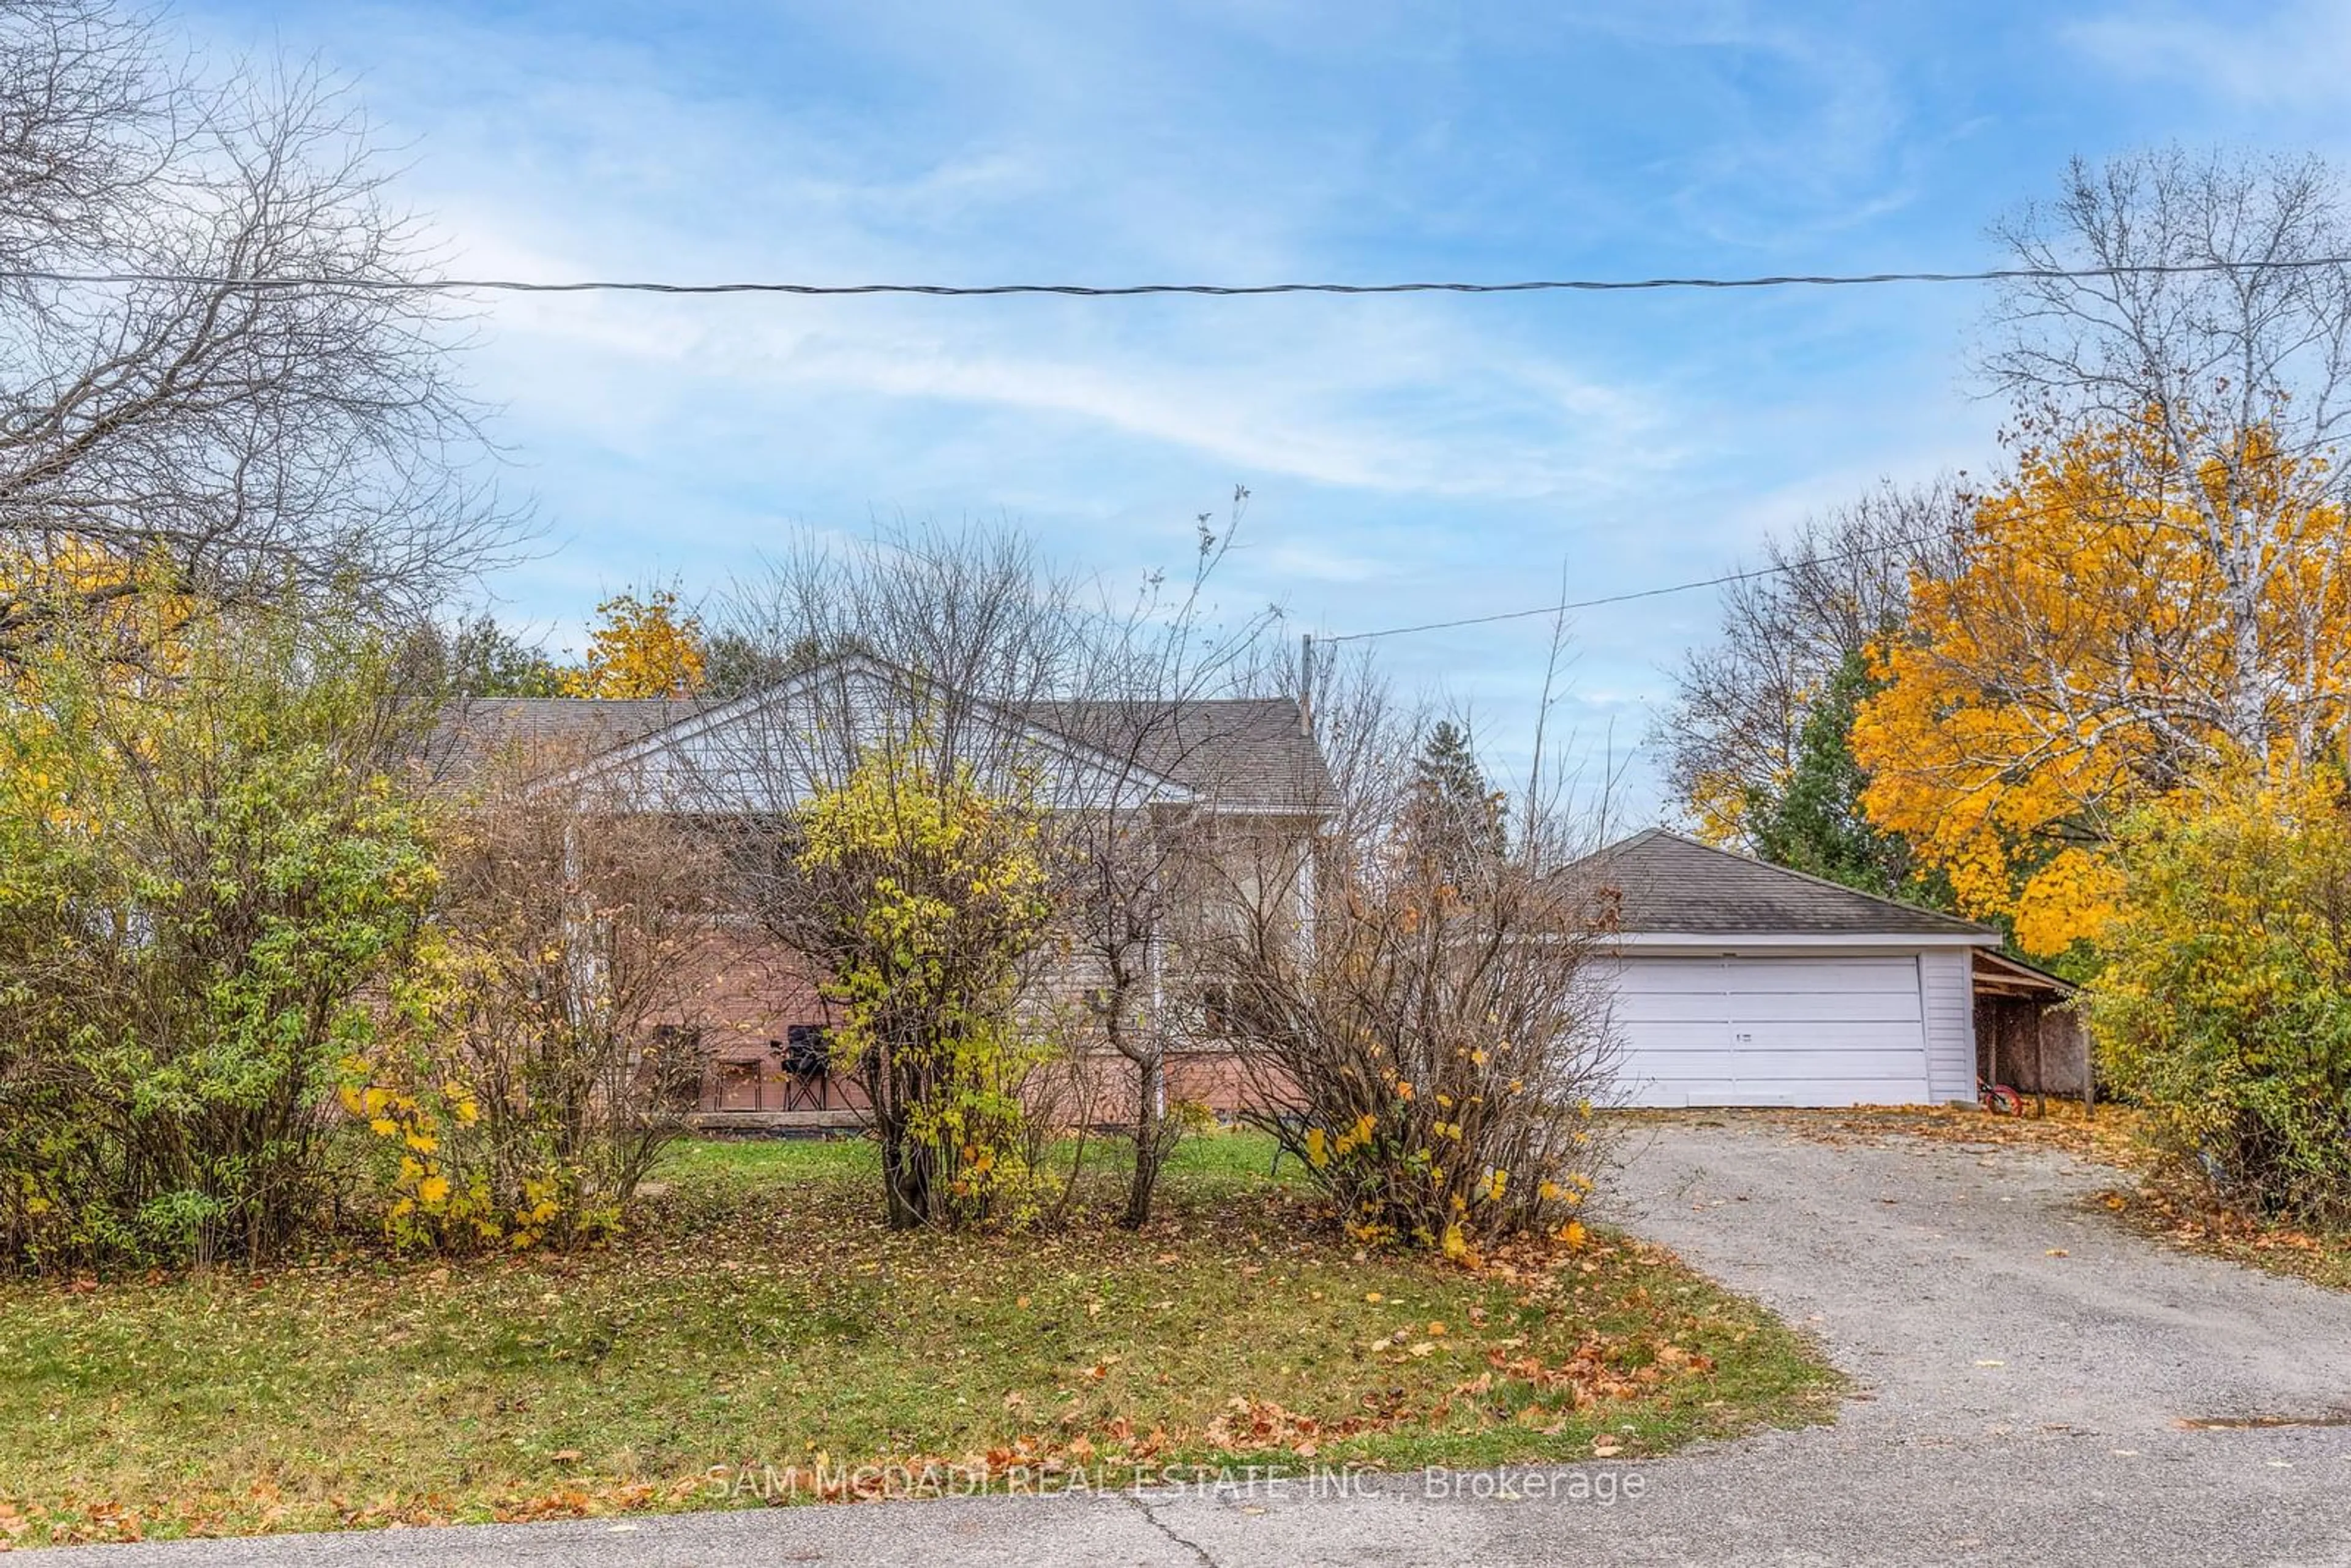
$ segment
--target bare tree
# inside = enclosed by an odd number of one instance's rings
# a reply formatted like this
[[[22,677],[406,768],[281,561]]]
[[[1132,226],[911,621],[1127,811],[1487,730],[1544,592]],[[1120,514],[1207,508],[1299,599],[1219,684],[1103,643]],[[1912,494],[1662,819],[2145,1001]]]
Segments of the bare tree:
[[[428,261],[417,226],[387,204],[385,173],[354,104],[315,73],[265,66],[210,76],[179,60],[152,19],[96,0],[8,0],[0,5],[0,655],[39,630],[60,595],[82,602],[156,588],[216,603],[333,593],[346,605],[407,611],[434,602],[453,581],[499,558],[516,536],[484,477],[480,418],[452,373],[455,326],[436,295],[380,287],[416,279]]]
[[[1150,1222],[1158,1178],[1183,1124],[1169,1115],[1170,1056],[1196,1031],[1197,986],[1171,967],[1171,949],[1202,893],[1199,862],[1216,852],[1223,816],[1233,810],[1286,819],[1293,834],[1311,835],[1321,787],[1314,778],[1243,776],[1235,749],[1250,725],[1304,723],[1275,704],[1219,702],[1255,688],[1259,652],[1277,618],[1268,610],[1219,622],[1207,591],[1241,525],[1249,492],[1238,487],[1221,528],[1202,513],[1191,577],[1174,592],[1155,575],[1124,612],[1090,617],[1071,695],[1044,711],[1050,723],[1086,742],[1101,771],[1058,816],[1056,841],[1070,894],[1063,930],[1087,971],[1080,983],[1090,1015],[1109,1046],[1131,1070],[1131,1176],[1120,1223],[1135,1229]]]
[[[1050,571],[1026,539],[1008,530],[904,526],[860,547],[805,539],[735,589],[711,613],[717,632],[744,649],[749,664],[792,673],[712,711],[705,726],[672,733],[650,784],[670,810],[695,814],[732,838],[731,858],[747,906],[775,943],[778,964],[806,989],[835,994],[848,973],[891,974],[898,955],[873,938],[872,906],[910,887],[925,890],[930,954],[921,1007],[867,1007],[864,1050],[845,1066],[862,1086],[883,1152],[885,1208],[893,1225],[932,1224],[945,1214],[949,1181],[917,1134],[940,1102],[971,1092],[1001,1102],[1006,1085],[958,1080],[961,1065],[992,1079],[1015,1021],[1005,1015],[1013,998],[1026,1004],[1018,1023],[1038,1038],[1056,1036],[1050,995],[1038,982],[1056,955],[1024,903],[956,884],[953,849],[922,830],[931,817],[952,817],[976,830],[967,848],[999,868],[1028,858],[1031,831],[1046,841],[1037,858],[1053,870],[1050,836],[1037,827],[1071,806],[1072,781],[1101,771],[1043,717],[1083,665],[1075,585]],[[842,796],[875,763],[887,777],[863,779],[888,805],[858,852],[811,862],[806,828],[811,808]]]
[[[2075,275],[2031,277],[2007,284],[1993,315],[1982,368],[1991,384],[2018,402],[2027,440],[2057,440],[2087,428],[2134,433],[2151,455],[2125,476],[2146,491],[2122,502],[2120,523],[2152,534],[2184,534],[2218,577],[2228,645],[2224,680],[2199,720],[2249,756],[2270,756],[2280,739],[2306,756],[2341,716],[2332,666],[2294,652],[2325,642],[2346,563],[2278,546],[2299,531],[2293,520],[2346,504],[2351,486],[2335,450],[2351,429],[2351,239],[2338,172],[2316,156],[2197,156],[2174,147],[2127,154],[2098,166],[2076,159],[2053,202],[2031,205],[1993,231],[2019,267]]]
[[[976,789],[1033,812],[1054,906],[1019,976],[1025,1029],[1065,1040],[1056,1083],[1032,1082],[1029,1098],[1085,1129],[1105,1079],[1087,1052],[1100,1044],[1122,1065],[1120,1105],[1135,1155],[1123,1218],[1142,1225],[1177,1124],[1168,1116],[1168,1059],[1193,1036],[1174,1016],[1195,999],[1169,965],[1170,938],[1196,892],[1184,867],[1228,807],[1262,812],[1305,781],[1236,770],[1268,725],[1296,734],[1297,709],[1280,701],[1229,702],[1258,666],[1250,655],[1270,612],[1221,618],[1207,591],[1247,498],[1237,491],[1228,519],[1198,519],[1195,560],[1186,579],[1153,578],[1124,600],[1056,573],[1012,532],[899,528],[861,550],[807,546],[778,559],[716,615],[719,633],[790,675],[728,707],[688,767],[708,817],[745,828],[742,858],[768,928],[786,952],[801,955],[812,987],[829,983],[844,889],[814,884],[796,858],[797,816],[810,798],[837,790],[880,747],[933,782],[968,776]],[[893,1092],[864,1063],[868,1097]],[[874,1113],[886,1136],[893,1111],[877,1100]]]
[[[1674,700],[1654,736],[1664,749],[1672,796],[1709,836],[1742,841],[1742,823],[1782,791],[1795,768],[1805,721],[1839,669],[1874,641],[1899,630],[1907,615],[1911,575],[1946,571],[1968,536],[1972,498],[1959,481],[1945,478],[1912,488],[1886,484],[1849,504],[1802,520],[1787,534],[1765,540],[1761,572],[1724,588],[1718,640],[1687,653],[1674,677]]]

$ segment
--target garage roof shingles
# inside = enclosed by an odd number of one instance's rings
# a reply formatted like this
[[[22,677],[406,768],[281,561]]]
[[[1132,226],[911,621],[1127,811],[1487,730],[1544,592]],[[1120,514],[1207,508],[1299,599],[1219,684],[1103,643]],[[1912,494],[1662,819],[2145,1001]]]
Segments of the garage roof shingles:
[[[1596,852],[1577,865],[1577,873],[1616,904],[1614,925],[1623,932],[1761,935],[1973,936],[1997,940],[1988,926],[1879,897],[1737,853],[1713,848],[1662,829],[1650,829]]]

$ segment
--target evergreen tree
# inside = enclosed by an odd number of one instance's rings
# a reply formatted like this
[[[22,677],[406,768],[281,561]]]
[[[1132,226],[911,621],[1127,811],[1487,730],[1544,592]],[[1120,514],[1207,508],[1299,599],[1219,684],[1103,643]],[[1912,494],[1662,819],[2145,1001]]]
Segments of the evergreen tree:
[[[458,626],[444,640],[446,676],[455,695],[486,697],[541,697],[560,695],[562,671],[538,649],[527,645],[486,613]]]
[[[1494,789],[1478,761],[1468,731],[1448,720],[1439,722],[1430,732],[1415,764],[1415,775],[1401,826],[1412,853],[1456,888],[1474,885],[1484,868],[1504,856],[1507,847],[1501,793]]]
[[[1861,651],[1846,654],[1813,703],[1800,735],[1795,765],[1784,789],[1775,799],[1755,791],[1749,804],[1757,853],[1764,860],[1876,894],[1947,907],[1950,898],[1939,880],[1924,877],[1905,838],[1875,827],[1860,804],[1870,776],[1854,758],[1850,736],[1856,711],[1877,688]]]

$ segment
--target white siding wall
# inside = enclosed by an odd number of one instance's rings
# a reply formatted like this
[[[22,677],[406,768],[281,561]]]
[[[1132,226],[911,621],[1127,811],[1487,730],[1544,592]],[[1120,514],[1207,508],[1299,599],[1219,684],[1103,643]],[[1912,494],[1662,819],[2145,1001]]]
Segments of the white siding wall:
[[[1970,1007],[1966,954],[1913,950],[1867,953],[1719,953],[1705,956],[1626,955],[1615,966],[1612,1013],[1617,1044],[1617,1094],[1621,1103],[1640,1105],[1833,1105],[1911,1103],[1949,1097],[1954,1075],[1967,1073]]]
[[[1918,955],[1925,1010],[1930,1085],[1936,1101],[1974,1101],[1977,1088],[1977,1059],[1975,1040],[1971,949],[1931,948]]]

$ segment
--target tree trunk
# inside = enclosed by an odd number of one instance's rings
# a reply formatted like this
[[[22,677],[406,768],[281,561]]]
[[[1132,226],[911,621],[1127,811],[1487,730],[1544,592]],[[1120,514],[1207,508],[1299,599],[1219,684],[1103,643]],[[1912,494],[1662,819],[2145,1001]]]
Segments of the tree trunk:
[[[922,1228],[931,1219],[929,1153],[907,1143],[902,1126],[885,1126],[883,1135],[882,1161],[884,1183],[886,1227],[895,1231]]]
[[[1162,1138],[1164,1116],[1160,1103],[1164,1068],[1156,1051],[1138,1061],[1138,1083],[1134,1166],[1127,1200],[1119,1223],[1127,1229],[1140,1229],[1150,1222],[1156,1181],[1164,1155]]]
[[[881,1148],[886,1224],[893,1231],[921,1228],[932,1220],[932,1152],[908,1137],[909,1107],[917,1100],[916,1091],[900,1071],[901,1056],[883,1040],[866,1065],[866,1089]]]

